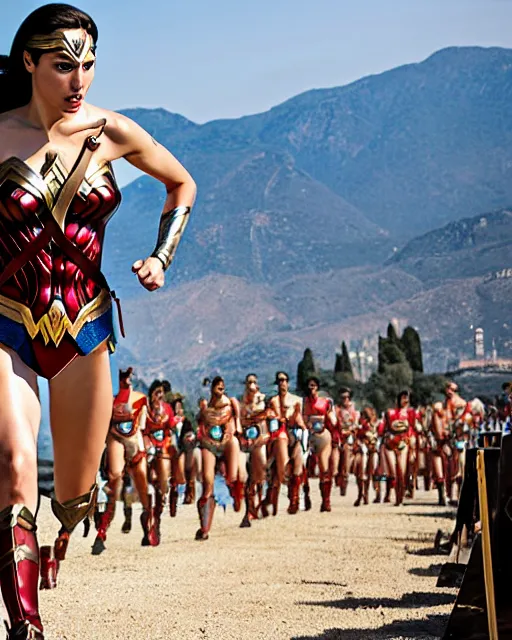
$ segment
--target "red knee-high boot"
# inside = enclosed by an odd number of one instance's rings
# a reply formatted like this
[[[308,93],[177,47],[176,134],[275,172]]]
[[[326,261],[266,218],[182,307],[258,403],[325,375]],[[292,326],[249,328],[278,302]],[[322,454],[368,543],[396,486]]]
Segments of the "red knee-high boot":
[[[251,527],[251,520],[258,519],[258,509],[256,505],[257,484],[251,483],[249,479],[245,488],[245,497],[246,511],[243,519],[240,525],[240,528],[246,528]]]
[[[159,542],[157,534],[153,525],[153,508],[152,504],[153,496],[149,493],[147,497],[148,503],[147,508],[143,508],[140,518],[141,525],[143,530],[143,537],[141,542],[141,546],[157,546]]]
[[[22,505],[15,505],[6,508],[0,514],[0,586],[4,603],[9,619],[8,639],[25,640],[44,640],[43,628],[39,614],[38,607],[39,553],[36,535],[36,527],[34,518],[31,512]]]
[[[400,506],[403,502],[405,491],[405,479],[398,470],[395,485],[395,506]]]
[[[230,494],[233,499],[233,505],[234,511],[238,513],[241,509],[242,504],[244,497],[244,483],[239,480],[237,480],[231,483],[228,483],[228,486]]]
[[[311,510],[312,506],[310,494],[310,488],[309,481],[308,472],[305,468],[303,475],[303,479],[304,501],[304,505],[305,511]]]
[[[106,548],[104,543],[105,543],[107,535],[107,531],[114,517],[116,505],[115,492],[111,491],[108,495],[108,501],[106,505],[105,511],[98,515],[97,526],[97,535],[92,548],[92,555],[100,555]]]
[[[41,579],[40,586],[40,590],[45,590],[52,589],[57,587],[57,577],[60,566],[60,562],[64,560],[65,558],[70,538],[70,532],[62,525],[53,547],[49,546],[44,546],[40,548],[40,575]]]
[[[56,588],[57,584],[57,578],[59,566],[59,561],[55,556],[55,549],[51,546],[42,546],[40,549],[40,575],[41,579],[40,584],[40,590],[47,590]]]
[[[169,495],[169,499],[170,517],[176,517],[177,513],[178,499],[178,489],[176,484],[171,484]]]
[[[288,513],[293,515],[297,513],[299,509],[299,495],[302,477],[301,475],[294,475],[289,479],[290,501],[288,509]]]
[[[161,539],[161,516],[163,511],[164,503],[164,497],[160,490],[156,488],[155,493],[155,504],[152,515],[153,520],[150,533],[150,537],[153,541],[152,546],[159,546]]]
[[[200,522],[200,527],[196,533],[195,540],[206,540],[208,539],[216,504],[215,500],[213,496],[203,497],[199,499],[197,504]]]
[[[386,480],[386,491],[385,496],[383,502],[386,503],[390,503],[390,500],[391,492],[395,487],[395,478],[387,475]]]
[[[323,512],[331,512],[331,503],[330,503],[332,484],[332,476],[328,473],[322,473],[320,477],[320,489],[322,500],[320,511]]]
[[[268,507],[272,505],[272,515],[276,516],[278,512],[278,504],[280,489],[280,485],[277,480],[272,480],[270,485],[268,485],[265,499],[262,504],[262,515],[264,518],[268,516]]]
[[[357,480],[358,494],[357,498],[354,504],[355,507],[359,507],[362,499],[363,497],[363,482],[364,481],[359,478]]]
[[[54,550],[55,558],[59,561],[63,561],[65,558],[70,538],[70,532],[63,526],[59,531],[58,537],[55,541],[54,546]]]

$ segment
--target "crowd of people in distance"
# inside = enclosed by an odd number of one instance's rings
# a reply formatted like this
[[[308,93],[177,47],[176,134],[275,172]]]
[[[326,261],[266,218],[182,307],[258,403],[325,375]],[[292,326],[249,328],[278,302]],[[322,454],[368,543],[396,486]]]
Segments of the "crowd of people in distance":
[[[307,395],[303,398],[289,391],[289,374],[279,370],[274,378],[278,393],[268,398],[261,392],[256,374],[246,375],[244,391],[240,399],[227,395],[224,379],[218,375],[210,382],[210,398],[199,398],[195,421],[186,417],[181,395],[173,393],[169,381],[154,380],[145,394],[133,388],[133,368],[119,371],[119,390],[113,401],[112,418],[99,477],[103,490],[95,512],[96,537],[92,549],[93,556],[105,552],[108,529],[114,516],[117,501],[122,499],[124,507],[123,533],[129,533],[132,528],[132,504],[137,498],[141,504],[142,546],[158,546],[161,538],[161,518],[167,506],[170,517],[176,517],[180,500],[180,485],[184,487],[182,505],[196,503],[196,482],[202,482],[202,492],[197,501],[199,527],[195,535],[197,540],[208,540],[216,505],[214,490],[216,474],[222,476],[231,496],[235,512],[243,512],[240,527],[250,527],[252,522],[278,513],[282,484],[288,488],[288,514],[297,514],[302,503],[305,512],[312,508],[310,478],[318,478],[321,512],[331,512],[331,494],[334,485],[345,497],[350,475],[354,475],[357,486],[356,508],[371,502],[402,504],[405,498],[413,498],[422,477],[424,491],[437,487],[439,505],[456,504],[462,483],[466,448],[477,446],[481,432],[508,424],[512,399],[512,385],[503,385],[507,401],[498,415],[493,407],[487,409],[477,397],[469,402],[461,397],[454,382],[447,382],[444,401],[413,408],[409,389],[399,392],[395,404],[379,416],[372,406],[356,409],[350,388],[341,387],[337,402],[321,391],[319,379],[313,376],[307,380]],[[54,588],[60,563],[65,557],[70,535],[63,526],[53,547],[42,547],[41,588]]]

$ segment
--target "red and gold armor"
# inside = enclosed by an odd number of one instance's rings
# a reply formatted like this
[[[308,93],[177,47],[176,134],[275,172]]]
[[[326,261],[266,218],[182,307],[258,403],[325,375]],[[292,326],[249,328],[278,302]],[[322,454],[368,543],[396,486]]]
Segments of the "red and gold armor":
[[[323,416],[325,419],[323,424],[331,433],[332,436],[335,431],[335,425],[332,424],[329,414],[333,408],[333,402],[331,398],[321,397],[312,398],[308,396],[304,401],[304,414],[307,421],[310,416]],[[313,433],[316,431],[313,427]]]
[[[85,177],[70,199],[70,206],[62,206],[70,196],[64,190],[70,175],[57,154],[49,154],[40,174],[19,158],[11,157],[0,164],[0,342],[16,351],[28,366],[42,376],[50,378],[56,375],[78,355],[85,355],[113,336],[111,297],[100,268],[105,227],[118,206],[121,198],[109,163],[97,166],[91,159]],[[90,144],[89,156],[100,143],[91,135],[84,144],[82,155]]]
[[[171,430],[175,425],[175,418],[171,407],[168,403],[158,401],[154,403],[150,403],[147,398],[143,398],[135,403],[135,408],[137,417],[141,414],[144,407],[146,415],[143,430],[143,435],[148,438],[151,444],[160,455],[168,455],[168,450],[171,444]]]
[[[356,427],[359,423],[360,415],[352,402],[348,408],[340,406],[336,406],[337,424],[337,428],[338,434],[335,440],[334,436],[333,432],[333,444],[339,444],[343,445],[350,442],[354,435]]]
[[[417,417],[417,413],[415,409],[409,407],[405,408],[400,408],[390,409],[386,412],[385,419],[385,433],[384,440],[385,444],[388,449],[403,449],[407,444],[410,438],[415,432]]]
[[[455,403],[451,400],[447,400],[444,407],[447,420],[451,430],[454,433],[459,430],[462,432],[467,430],[468,426],[471,424],[473,419],[471,403],[467,402],[459,403]]]
[[[360,421],[355,430],[355,435],[354,452],[358,451],[363,445],[367,447],[368,451],[375,452],[377,451],[378,437],[377,428],[378,430],[378,423],[372,424],[368,419],[361,418]]]

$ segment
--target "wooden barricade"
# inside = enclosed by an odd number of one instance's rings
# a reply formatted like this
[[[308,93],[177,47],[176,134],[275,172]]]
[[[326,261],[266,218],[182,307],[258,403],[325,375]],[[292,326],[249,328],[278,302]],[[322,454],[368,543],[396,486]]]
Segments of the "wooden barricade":
[[[471,531],[475,521],[481,522],[480,531],[476,534],[457,598],[442,640],[492,640],[512,638],[512,612],[509,583],[512,569],[512,548],[510,544],[512,537],[512,436],[499,437],[493,433],[491,438],[481,444],[501,444],[500,448],[493,446],[468,451],[468,464],[461,495],[456,528],[462,523],[467,524],[471,516]]]

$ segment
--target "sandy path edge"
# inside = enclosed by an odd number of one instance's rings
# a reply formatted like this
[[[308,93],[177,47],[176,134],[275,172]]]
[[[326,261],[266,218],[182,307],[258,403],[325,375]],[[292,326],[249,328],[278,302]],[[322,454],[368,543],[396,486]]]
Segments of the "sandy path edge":
[[[210,540],[203,543],[193,540],[198,523],[195,506],[180,506],[177,519],[171,520],[166,512],[162,524],[162,545],[157,548],[140,548],[139,508],[135,508],[133,532],[128,535],[121,534],[122,509],[120,504],[107,541],[107,551],[98,558],[89,554],[94,536],[83,539],[81,525],[73,535],[67,559],[62,565],[57,590],[41,592],[41,609],[48,640],[159,639],[178,639],[367,640],[401,639],[430,640],[441,637],[456,591],[435,588],[438,567],[446,558],[428,554],[437,528],[451,529],[454,509],[436,507],[434,493],[418,492],[417,498],[404,506],[376,505],[353,508],[355,487],[351,485],[345,499],[333,493],[333,511],[329,514],[319,514],[319,497],[316,480],[312,482],[313,511],[289,517],[284,491],[281,496],[281,512],[276,518],[255,522],[250,530],[239,530],[240,514],[217,508]],[[49,544],[59,527],[44,499],[39,518],[40,544]]]

